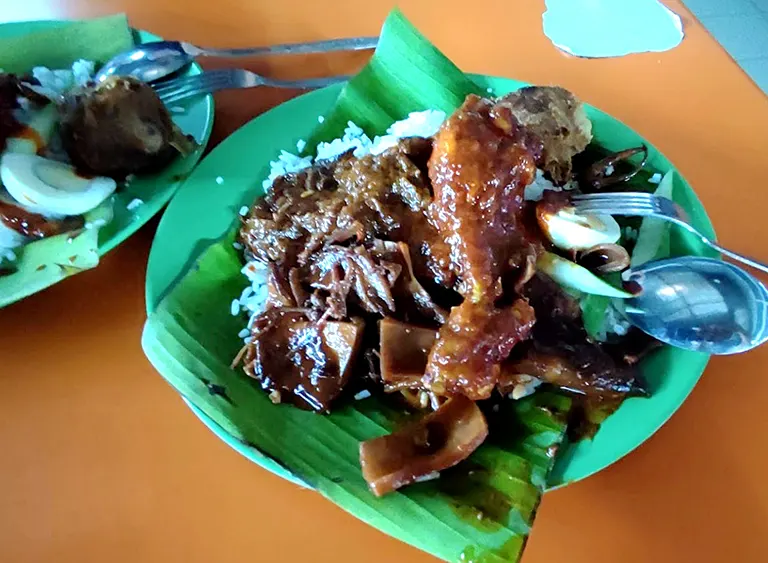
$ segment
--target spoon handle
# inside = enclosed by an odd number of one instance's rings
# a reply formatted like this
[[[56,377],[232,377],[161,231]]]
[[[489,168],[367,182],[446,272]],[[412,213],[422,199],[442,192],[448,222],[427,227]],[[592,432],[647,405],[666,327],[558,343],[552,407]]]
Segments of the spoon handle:
[[[354,38],[339,39],[289,44],[284,44],[262,47],[228,49],[206,48],[199,47],[187,42],[180,42],[182,49],[188,54],[194,57],[200,56],[209,57],[235,57],[274,54],[295,54],[318,53],[337,51],[345,51],[373,49],[377,46],[378,37],[360,37]]]
[[[704,243],[708,246],[733,259],[765,273],[768,273],[768,265],[751,258],[735,252],[728,249],[711,240],[686,221],[677,216],[672,216],[665,214],[654,214],[654,216],[671,222],[685,229],[689,232],[695,235]]]

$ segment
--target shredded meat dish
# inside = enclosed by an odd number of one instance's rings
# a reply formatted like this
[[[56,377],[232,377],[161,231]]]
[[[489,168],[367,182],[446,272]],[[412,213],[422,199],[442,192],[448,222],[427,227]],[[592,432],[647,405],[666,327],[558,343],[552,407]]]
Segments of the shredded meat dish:
[[[543,273],[534,271],[538,255],[552,246],[536,224],[534,204],[524,199],[525,189],[543,169],[556,185],[572,179],[572,159],[591,141],[591,128],[579,100],[562,88],[530,87],[493,101],[472,95],[446,120],[434,138],[407,138],[378,155],[356,157],[350,154],[277,179],[265,197],[256,202],[244,219],[238,236],[248,260],[258,260],[269,267],[267,310],[253,323],[251,340],[242,356],[246,373],[257,380],[274,401],[328,413],[347,391],[359,390],[362,379],[387,393],[400,394],[413,405],[431,412],[415,424],[361,445],[362,470],[375,495],[383,494],[464,460],[484,439],[488,431],[481,403],[497,392],[505,395],[532,378],[576,394],[608,400],[644,393],[633,358],[587,337],[578,303]]]

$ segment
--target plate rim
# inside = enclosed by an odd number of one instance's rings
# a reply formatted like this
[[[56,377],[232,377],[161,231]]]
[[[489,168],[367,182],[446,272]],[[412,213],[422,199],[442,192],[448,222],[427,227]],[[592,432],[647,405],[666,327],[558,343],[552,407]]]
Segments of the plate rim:
[[[178,395],[190,409],[211,432],[245,458],[276,475],[296,485],[315,490],[298,476],[256,448],[243,444],[197,407],[183,395]],[[590,477],[604,470],[633,452],[650,439],[680,408],[698,383],[709,361],[708,355],[701,365],[699,372],[692,380],[690,387],[682,394],[673,409],[643,438],[624,453],[584,475],[547,486],[544,492],[555,490]],[[150,292],[150,279],[157,236],[162,230],[163,223],[170,221],[169,216],[173,214],[163,213],[150,249],[145,286],[145,305],[147,315],[151,314],[163,299],[189,270],[189,266],[177,275],[165,291],[157,295]],[[224,144],[258,119],[292,101],[312,93],[311,92],[285,101],[254,117],[234,130],[206,155],[205,159],[218,152],[225,152],[226,148],[219,150]],[[658,153],[677,173],[683,181],[687,184],[683,176],[665,155],[632,128],[619,119],[600,109],[585,103],[589,107],[611,118],[642,139],[647,146]],[[492,75],[468,73],[470,77],[483,87],[494,82],[516,83],[521,87],[529,84],[516,79]],[[711,232],[715,231],[708,214],[697,194],[690,188],[701,207],[704,219]],[[171,209],[177,199],[173,197],[166,210]],[[181,191],[189,180],[188,178],[176,193]],[[328,88],[341,88],[337,85]],[[194,263],[194,259],[188,263]]]

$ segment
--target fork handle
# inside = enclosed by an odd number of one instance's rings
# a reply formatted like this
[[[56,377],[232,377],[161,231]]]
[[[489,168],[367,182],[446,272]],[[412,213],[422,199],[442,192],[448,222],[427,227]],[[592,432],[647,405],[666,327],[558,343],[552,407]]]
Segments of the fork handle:
[[[378,45],[378,37],[360,37],[356,38],[339,39],[289,44],[284,44],[262,47],[228,49],[204,48],[185,42],[180,42],[182,49],[188,54],[194,57],[200,56],[209,57],[238,57],[273,54],[300,54],[373,49]]]
[[[222,81],[206,86],[201,89],[196,89],[190,88],[181,93],[165,93],[160,95],[160,99],[166,104],[173,103],[177,104],[185,100],[202,95],[212,94],[223,90],[253,88],[262,86],[282,88],[307,89],[311,89],[322,88],[331,85],[348,81],[351,77],[348,75],[336,75],[338,76],[309,79],[295,80],[296,81],[269,79],[260,76],[258,82],[247,86],[240,86],[234,85],[229,81]]]
[[[729,250],[710,240],[702,236],[703,242],[712,248],[733,259],[768,274],[768,265],[765,264],[748,257]]]

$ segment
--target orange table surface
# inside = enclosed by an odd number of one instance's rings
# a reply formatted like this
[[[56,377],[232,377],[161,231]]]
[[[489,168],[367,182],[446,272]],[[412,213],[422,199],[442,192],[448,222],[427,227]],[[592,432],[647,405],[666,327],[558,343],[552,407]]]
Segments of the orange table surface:
[[[144,270],[156,223],[152,222],[93,269],[0,312],[0,559],[3,563],[174,562],[232,563],[261,561],[368,562],[428,562],[434,559],[367,526],[317,495],[280,480],[233,452],[202,425],[148,363],[139,347],[144,314]],[[709,211],[722,242],[742,252],[768,259],[766,228],[768,139],[768,100],[678,1],[667,4],[684,17],[686,39],[670,52],[588,61],[560,54],[541,32],[542,0],[476,0],[470,4],[446,0],[401,0],[399,6],[431,40],[467,71],[508,76],[536,83],[560,84],[636,129],[670,158],[693,185]],[[768,452],[768,348],[735,357],[713,359],[699,385],[672,420],[636,452],[595,476],[544,496],[523,563],[755,562],[768,560]],[[135,27],[209,46],[244,46],[376,33],[392,3],[341,0],[336,2],[215,0],[1,0],[0,20],[79,18],[126,11]],[[297,92],[258,90],[218,94],[214,144],[256,115]],[[360,55],[252,60],[248,66],[278,77],[354,71],[365,59]]]

